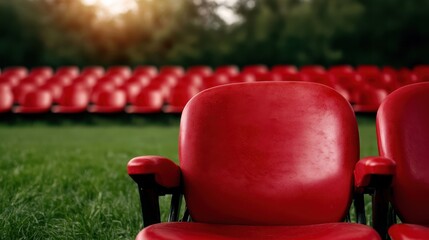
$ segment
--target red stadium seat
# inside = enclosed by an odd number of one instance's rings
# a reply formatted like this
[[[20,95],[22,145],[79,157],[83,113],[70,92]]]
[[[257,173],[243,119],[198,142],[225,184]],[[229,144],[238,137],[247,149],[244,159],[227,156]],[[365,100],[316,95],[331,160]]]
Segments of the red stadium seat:
[[[96,78],[97,79],[103,76],[105,71],[104,72],[104,68],[100,66],[89,66],[84,68],[81,73],[81,77],[83,75],[90,75]]]
[[[88,111],[94,113],[115,113],[122,112],[125,110],[126,102],[126,95],[124,91],[122,90],[117,89],[113,90],[108,90],[102,91],[98,93],[93,105],[92,105],[88,107]]]
[[[98,97],[98,96],[101,92],[112,91],[116,89],[116,87],[114,83],[110,82],[100,82],[102,83],[97,83],[92,89],[90,97],[90,101],[93,103],[97,101]]]
[[[254,82],[256,81],[256,77],[252,74],[248,73],[240,73],[240,74],[232,76],[230,79],[230,82],[233,83],[241,83],[250,82]]]
[[[369,113],[373,112],[373,113],[377,112],[378,109],[380,105],[387,96],[388,92],[384,89],[374,88],[370,86],[366,86],[361,88],[354,94],[358,94],[353,98],[355,102],[353,105],[353,108],[355,112]]]
[[[272,67],[271,72],[279,73],[281,74],[290,73],[294,73],[298,72],[298,70],[296,66],[292,65],[276,65]]]
[[[148,75],[140,74],[136,74],[130,77],[130,78],[126,80],[126,83],[131,82],[137,83],[142,87],[144,87],[150,84],[151,79]]]
[[[70,75],[64,74],[60,74],[62,75],[55,75],[47,80],[45,83],[54,84],[62,86],[62,87],[70,85],[72,82],[73,77]]]
[[[48,82],[38,88],[39,89],[45,90],[49,91],[52,97],[52,99],[53,103],[57,103],[59,100],[62,94],[63,87],[56,83]]]
[[[192,66],[187,69],[186,74],[196,74],[200,75],[204,77],[210,76],[212,73],[212,71],[211,67],[202,65],[198,65],[196,66]]]
[[[139,82],[128,82],[124,83],[119,89],[121,89],[125,92],[127,99],[127,103],[129,103],[133,102],[136,97],[140,92],[143,87],[141,86]]]
[[[268,70],[267,66],[260,64],[256,65],[248,65],[243,67],[242,72],[247,73],[256,74],[260,73],[264,73],[268,72]]]
[[[325,72],[325,68],[323,66],[319,65],[305,65],[300,68],[300,72],[305,73],[323,73]]]
[[[131,69],[127,66],[112,66],[107,69],[106,75],[118,75],[122,77],[122,79],[126,79],[130,77],[132,73]]]
[[[340,74],[343,73],[353,73],[354,71],[353,67],[349,65],[335,65],[337,66],[333,66],[329,68],[329,72],[333,74],[340,73]]]
[[[186,74],[178,80],[177,85],[180,86],[192,86],[199,89],[203,86],[203,78],[201,75],[195,74]]]
[[[69,78],[74,78],[78,76],[79,74],[79,68],[76,66],[63,66],[58,68],[55,74],[57,76],[63,76],[65,75],[71,77]]]
[[[64,88],[61,97],[58,102],[58,105],[54,106],[53,105],[52,111],[55,113],[76,113],[85,112],[89,103],[89,95],[86,89],[82,87],[72,85]]]
[[[403,68],[398,71],[398,79],[400,83],[402,86],[410,84],[417,83],[419,82],[419,79],[417,74],[409,70],[410,69]]]
[[[143,89],[135,98],[131,105],[126,108],[126,112],[129,113],[152,113],[161,112],[163,105],[164,102],[164,98],[162,94],[159,90],[151,89]]]
[[[279,73],[281,76],[282,81],[303,81],[303,78],[301,73],[297,72],[283,72]]]
[[[217,67],[214,73],[219,74],[225,74],[231,77],[237,75],[239,72],[239,70],[237,66],[233,65],[225,65]]]
[[[359,140],[356,120],[350,104],[332,89],[318,84],[295,82],[258,82],[226,85],[201,92],[188,103],[182,114],[179,142],[179,166],[167,158],[155,156],[136,157],[128,163],[128,174],[137,182],[142,205],[145,228],[138,234],[137,239],[326,239],[360,239],[365,240],[380,239],[377,233],[367,225],[352,223],[341,223],[347,214],[353,197],[353,172],[359,156]],[[170,213],[170,223],[160,223],[158,195],[172,194],[172,209]],[[182,222],[177,222],[181,195],[184,194],[187,208]],[[363,195],[355,193],[362,197],[358,213],[358,220],[363,216]]]
[[[36,67],[31,69],[30,75],[35,76],[40,76],[44,78],[45,79],[49,78],[53,76],[53,71],[51,67],[46,66],[42,66],[40,67]]]
[[[27,76],[28,75],[28,71],[25,67],[21,67],[17,66],[15,67],[7,67],[2,74],[3,75],[14,75],[21,79]]]
[[[81,75],[73,80],[71,84],[74,85],[81,85],[88,89],[91,89],[95,86],[97,82],[97,78],[95,75],[91,74],[81,74]]]
[[[20,81],[21,78],[19,76],[12,74],[2,74],[4,75],[0,75],[0,84],[6,84],[11,87],[14,87],[18,85]]]
[[[35,90],[30,92],[25,95],[22,102],[20,106],[13,108],[13,112],[18,113],[42,113],[49,112],[52,104],[52,97],[50,92],[45,90]]]
[[[176,77],[180,77],[184,75],[185,73],[183,67],[179,66],[164,66],[160,68],[160,74],[170,74],[175,76]]]
[[[161,73],[152,79],[150,84],[161,85],[165,85],[169,87],[172,87],[176,85],[179,77],[176,77],[176,75],[172,74]]]
[[[283,79],[282,74],[278,72],[268,72],[264,73],[258,74],[256,76],[256,81],[282,81]]]
[[[229,83],[229,79],[228,75],[222,74],[213,74],[213,75],[206,77],[203,80],[203,88],[205,89],[213,87],[218,86]]]
[[[312,72],[310,71],[306,71],[308,72],[301,72],[300,75],[302,81],[311,82],[317,83],[333,87],[334,86],[333,82],[336,81],[332,78],[334,78],[332,74],[325,72],[320,72],[316,71]]]
[[[40,86],[44,84],[49,77],[45,77],[41,75],[30,75],[24,78],[20,81],[20,84],[32,84],[38,86]]]
[[[380,156],[392,159],[396,164],[396,169],[392,183],[392,188],[387,190],[388,198],[393,206],[394,212],[392,216],[398,215],[403,224],[396,224],[389,228],[390,239],[395,240],[429,239],[429,160],[429,150],[428,146],[429,138],[429,83],[418,83],[403,87],[389,95],[380,107],[377,114],[377,136]],[[396,221],[396,216],[390,219]],[[387,208],[387,200],[384,207]]]
[[[112,84],[116,86],[117,87],[121,86],[125,81],[122,75],[116,74],[107,74],[105,75],[99,79],[97,81],[96,85],[107,84]]]
[[[28,93],[36,89],[37,87],[36,85],[28,83],[22,83],[17,86],[13,88],[13,92],[14,100],[15,103],[22,104],[25,96]]]
[[[133,72],[133,75],[145,75],[149,77],[155,77],[158,73],[158,71],[156,67],[152,66],[139,66],[135,68]]]
[[[167,101],[168,105],[165,107],[164,112],[169,113],[181,113],[183,110],[188,101],[195,95],[200,91],[196,88],[191,86],[179,86],[172,89],[169,97]]]
[[[13,103],[13,94],[11,90],[10,86],[0,83],[0,113],[7,112],[8,112],[12,109]]]

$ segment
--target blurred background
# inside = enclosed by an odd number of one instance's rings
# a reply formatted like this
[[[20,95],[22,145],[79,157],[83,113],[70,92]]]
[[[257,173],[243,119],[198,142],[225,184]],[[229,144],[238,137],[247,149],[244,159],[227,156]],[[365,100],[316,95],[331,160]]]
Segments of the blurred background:
[[[293,64],[299,66],[313,64],[328,66],[342,64],[372,64],[381,66],[408,67],[429,62],[429,0],[404,1],[400,0],[377,1],[367,0],[0,0],[0,67],[19,65],[29,67],[44,65],[54,66],[75,65],[79,66],[94,65],[172,65],[188,66],[202,64],[213,66],[232,64],[240,66],[252,64]]]

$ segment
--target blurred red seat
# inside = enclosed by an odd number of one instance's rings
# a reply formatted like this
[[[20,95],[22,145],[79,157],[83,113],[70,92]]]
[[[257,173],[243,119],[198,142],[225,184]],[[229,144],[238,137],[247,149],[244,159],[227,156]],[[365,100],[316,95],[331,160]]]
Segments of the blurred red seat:
[[[133,74],[134,75],[147,75],[149,77],[155,77],[158,73],[158,71],[156,67],[152,66],[147,66],[147,65],[145,66],[138,66],[134,69]]]
[[[103,76],[105,71],[104,72],[104,68],[100,66],[88,66],[83,69],[81,73],[81,77],[83,75],[90,75],[96,78],[97,79]]]
[[[3,74],[1,75],[0,76],[0,84],[6,84],[11,87],[14,87],[18,85],[20,81],[21,78],[19,76],[12,74]]]
[[[272,67],[271,72],[280,73],[280,74],[289,73],[294,73],[298,72],[298,70],[296,66],[292,65],[276,65]]]
[[[70,75],[65,74],[61,75],[55,75],[47,80],[45,83],[45,84],[47,83],[52,84],[56,84],[62,86],[62,87],[70,85],[72,82],[73,77]]]
[[[125,93],[127,98],[127,103],[129,103],[133,102],[136,97],[140,92],[143,87],[144,86],[141,86],[139,82],[135,82],[126,82],[118,89],[122,89]]]
[[[132,74],[132,73],[131,69],[127,66],[112,66],[108,68],[106,74],[104,75],[118,75],[122,76],[122,79],[128,79]]]
[[[20,81],[20,84],[32,84],[38,86],[40,86],[44,84],[49,77],[46,78],[41,75],[30,75],[24,78]]]
[[[261,64],[257,64],[255,65],[249,65],[245,66],[242,68],[242,72],[247,73],[256,74],[260,73],[264,73],[268,72],[268,70],[267,66]]]
[[[112,91],[116,89],[116,86],[111,82],[100,82],[102,83],[97,83],[92,89],[90,96],[90,102],[94,103],[95,102],[97,101],[98,96],[101,92]]]
[[[334,65],[329,68],[329,73],[335,74],[337,73],[341,74],[346,73],[350,73],[354,72],[354,68],[352,66],[348,65]]]
[[[190,86],[186,87],[176,87],[172,89],[170,95],[168,99],[168,105],[164,108],[164,112],[169,113],[181,113],[183,110],[188,101],[200,91],[197,88]]]
[[[335,82],[333,75],[327,72],[313,71],[315,72],[308,71],[306,72],[301,72],[300,75],[302,81],[311,82],[317,83],[333,87],[334,85],[334,80]]]
[[[228,75],[222,74],[214,74],[209,76],[208,76],[203,79],[203,89],[205,89],[222,85],[227,84],[229,83],[229,79]]]
[[[62,94],[58,102],[58,105],[54,106],[53,105],[52,111],[55,113],[76,113],[85,112],[89,103],[89,94],[85,88],[77,86],[71,86],[65,87],[62,92]]]
[[[145,86],[149,85],[150,81],[151,81],[151,77],[147,76],[149,75],[140,74],[136,74],[127,79],[125,83],[131,82],[138,83],[141,87],[145,87]]]
[[[186,74],[196,74],[200,75],[204,77],[210,76],[212,74],[212,70],[211,67],[203,65],[199,65],[195,66],[192,66],[187,69]]]
[[[262,73],[256,74],[256,81],[283,81],[282,74],[278,72],[265,72],[267,73]]]
[[[415,83],[418,83],[419,81],[418,75],[412,71],[406,68],[403,68],[398,71],[398,79],[400,83],[402,86]]]
[[[37,87],[36,85],[28,83],[22,83],[12,89],[13,90],[14,102],[20,104],[22,104],[25,96],[28,93],[36,89]]]
[[[53,103],[57,103],[59,100],[62,94],[63,88],[62,86],[56,83],[50,82],[48,82],[37,88],[41,90],[45,90],[49,91],[52,97],[52,99]]]
[[[127,102],[126,95],[124,91],[119,89],[114,89],[116,90],[108,90],[102,91],[98,93],[95,99],[94,104],[88,107],[88,111],[94,113],[115,113],[122,112],[125,110],[126,102]]]
[[[173,74],[169,73],[160,73],[160,74],[153,78],[150,83],[152,85],[165,85],[171,88],[177,84],[179,77]]]
[[[319,65],[305,65],[300,68],[300,72],[305,73],[323,73],[325,72],[325,68],[323,66]]]
[[[377,115],[377,133],[378,147],[380,156],[392,159],[396,164],[396,170],[393,176],[391,184],[391,188],[386,189],[387,194],[384,202],[384,206],[377,206],[381,209],[388,209],[388,199],[392,206],[392,211],[389,216],[385,215],[380,221],[385,224],[386,218],[389,220],[388,225],[394,224],[388,231],[391,240],[404,240],[429,239],[429,160],[429,150],[428,146],[429,138],[429,83],[417,83],[400,88],[389,95],[379,108]],[[398,216],[402,223],[396,225],[396,216]]]
[[[233,65],[222,65],[224,66],[219,66],[216,68],[214,73],[225,74],[231,77],[237,75],[239,72],[239,70],[237,66]]]
[[[387,96],[388,94],[387,90],[372,87],[370,86],[366,86],[361,88],[360,88],[357,93],[357,97],[353,100],[357,101],[353,104],[353,108],[355,112],[371,112],[376,113],[380,105]]]
[[[44,78],[45,79],[49,78],[53,76],[53,71],[51,67],[46,66],[42,66],[40,67],[35,67],[31,69],[30,74],[32,76],[40,76]]]
[[[246,73],[240,73],[237,75],[235,75],[230,78],[230,82],[233,83],[238,83],[251,82],[255,82],[256,80],[256,76],[255,78],[254,74]]]
[[[130,106],[127,106],[126,111],[128,113],[152,113],[161,112],[164,102],[164,98],[162,94],[159,90],[153,89],[142,89],[138,95],[136,96],[134,100]]]
[[[44,113],[49,112],[52,104],[52,97],[49,91],[43,90],[35,90],[25,94],[25,95],[20,105],[13,108],[13,112],[18,113]]]
[[[7,112],[9,112],[12,108],[14,100],[13,97],[13,93],[10,87],[11,86],[5,85],[7,84],[0,83],[0,113]]]
[[[202,88],[203,84],[203,78],[201,75],[195,74],[186,74],[178,80],[176,86],[192,86],[199,89]]]
[[[112,84],[116,86],[117,87],[121,86],[125,81],[123,77],[121,75],[115,74],[107,74],[97,80],[96,85],[107,84]]]
[[[55,74],[57,76],[62,76],[66,75],[70,77],[70,78],[74,78],[78,76],[79,74],[79,68],[76,66],[63,66],[58,68]]]
[[[12,75],[17,76],[20,80],[28,75],[28,71],[27,68],[18,66],[13,66],[15,67],[9,67],[5,68],[2,74],[3,75]]]
[[[95,86],[97,82],[97,78],[95,75],[89,74],[82,74],[76,78],[73,81],[72,79],[71,85],[81,85],[88,89],[89,90],[91,89]]]
[[[179,66],[162,66],[160,69],[159,75],[160,74],[169,74],[173,75],[178,78],[179,77],[183,76],[185,73],[183,67]]]

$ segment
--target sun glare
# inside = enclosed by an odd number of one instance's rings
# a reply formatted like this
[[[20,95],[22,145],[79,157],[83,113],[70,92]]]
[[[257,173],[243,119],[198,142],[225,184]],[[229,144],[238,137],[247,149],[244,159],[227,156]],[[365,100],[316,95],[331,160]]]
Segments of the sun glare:
[[[98,10],[97,14],[101,18],[107,18],[112,17],[136,10],[138,6],[135,0],[81,0],[83,4],[90,6],[95,6]]]

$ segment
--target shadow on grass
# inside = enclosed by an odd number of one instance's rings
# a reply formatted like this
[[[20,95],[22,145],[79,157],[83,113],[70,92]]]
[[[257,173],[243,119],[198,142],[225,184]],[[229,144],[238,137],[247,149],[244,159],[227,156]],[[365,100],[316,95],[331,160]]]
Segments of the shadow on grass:
[[[0,126],[37,126],[41,125],[56,126],[73,126],[77,125],[90,126],[112,126],[110,125],[119,126],[139,126],[150,125],[152,126],[157,125],[162,126],[179,125],[180,121],[180,114],[170,114],[160,113],[140,115],[129,114],[125,113],[105,114],[82,113],[76,114],[56,114],[52,113],[36,114],[19,114],[7,113],[0,115]]]

